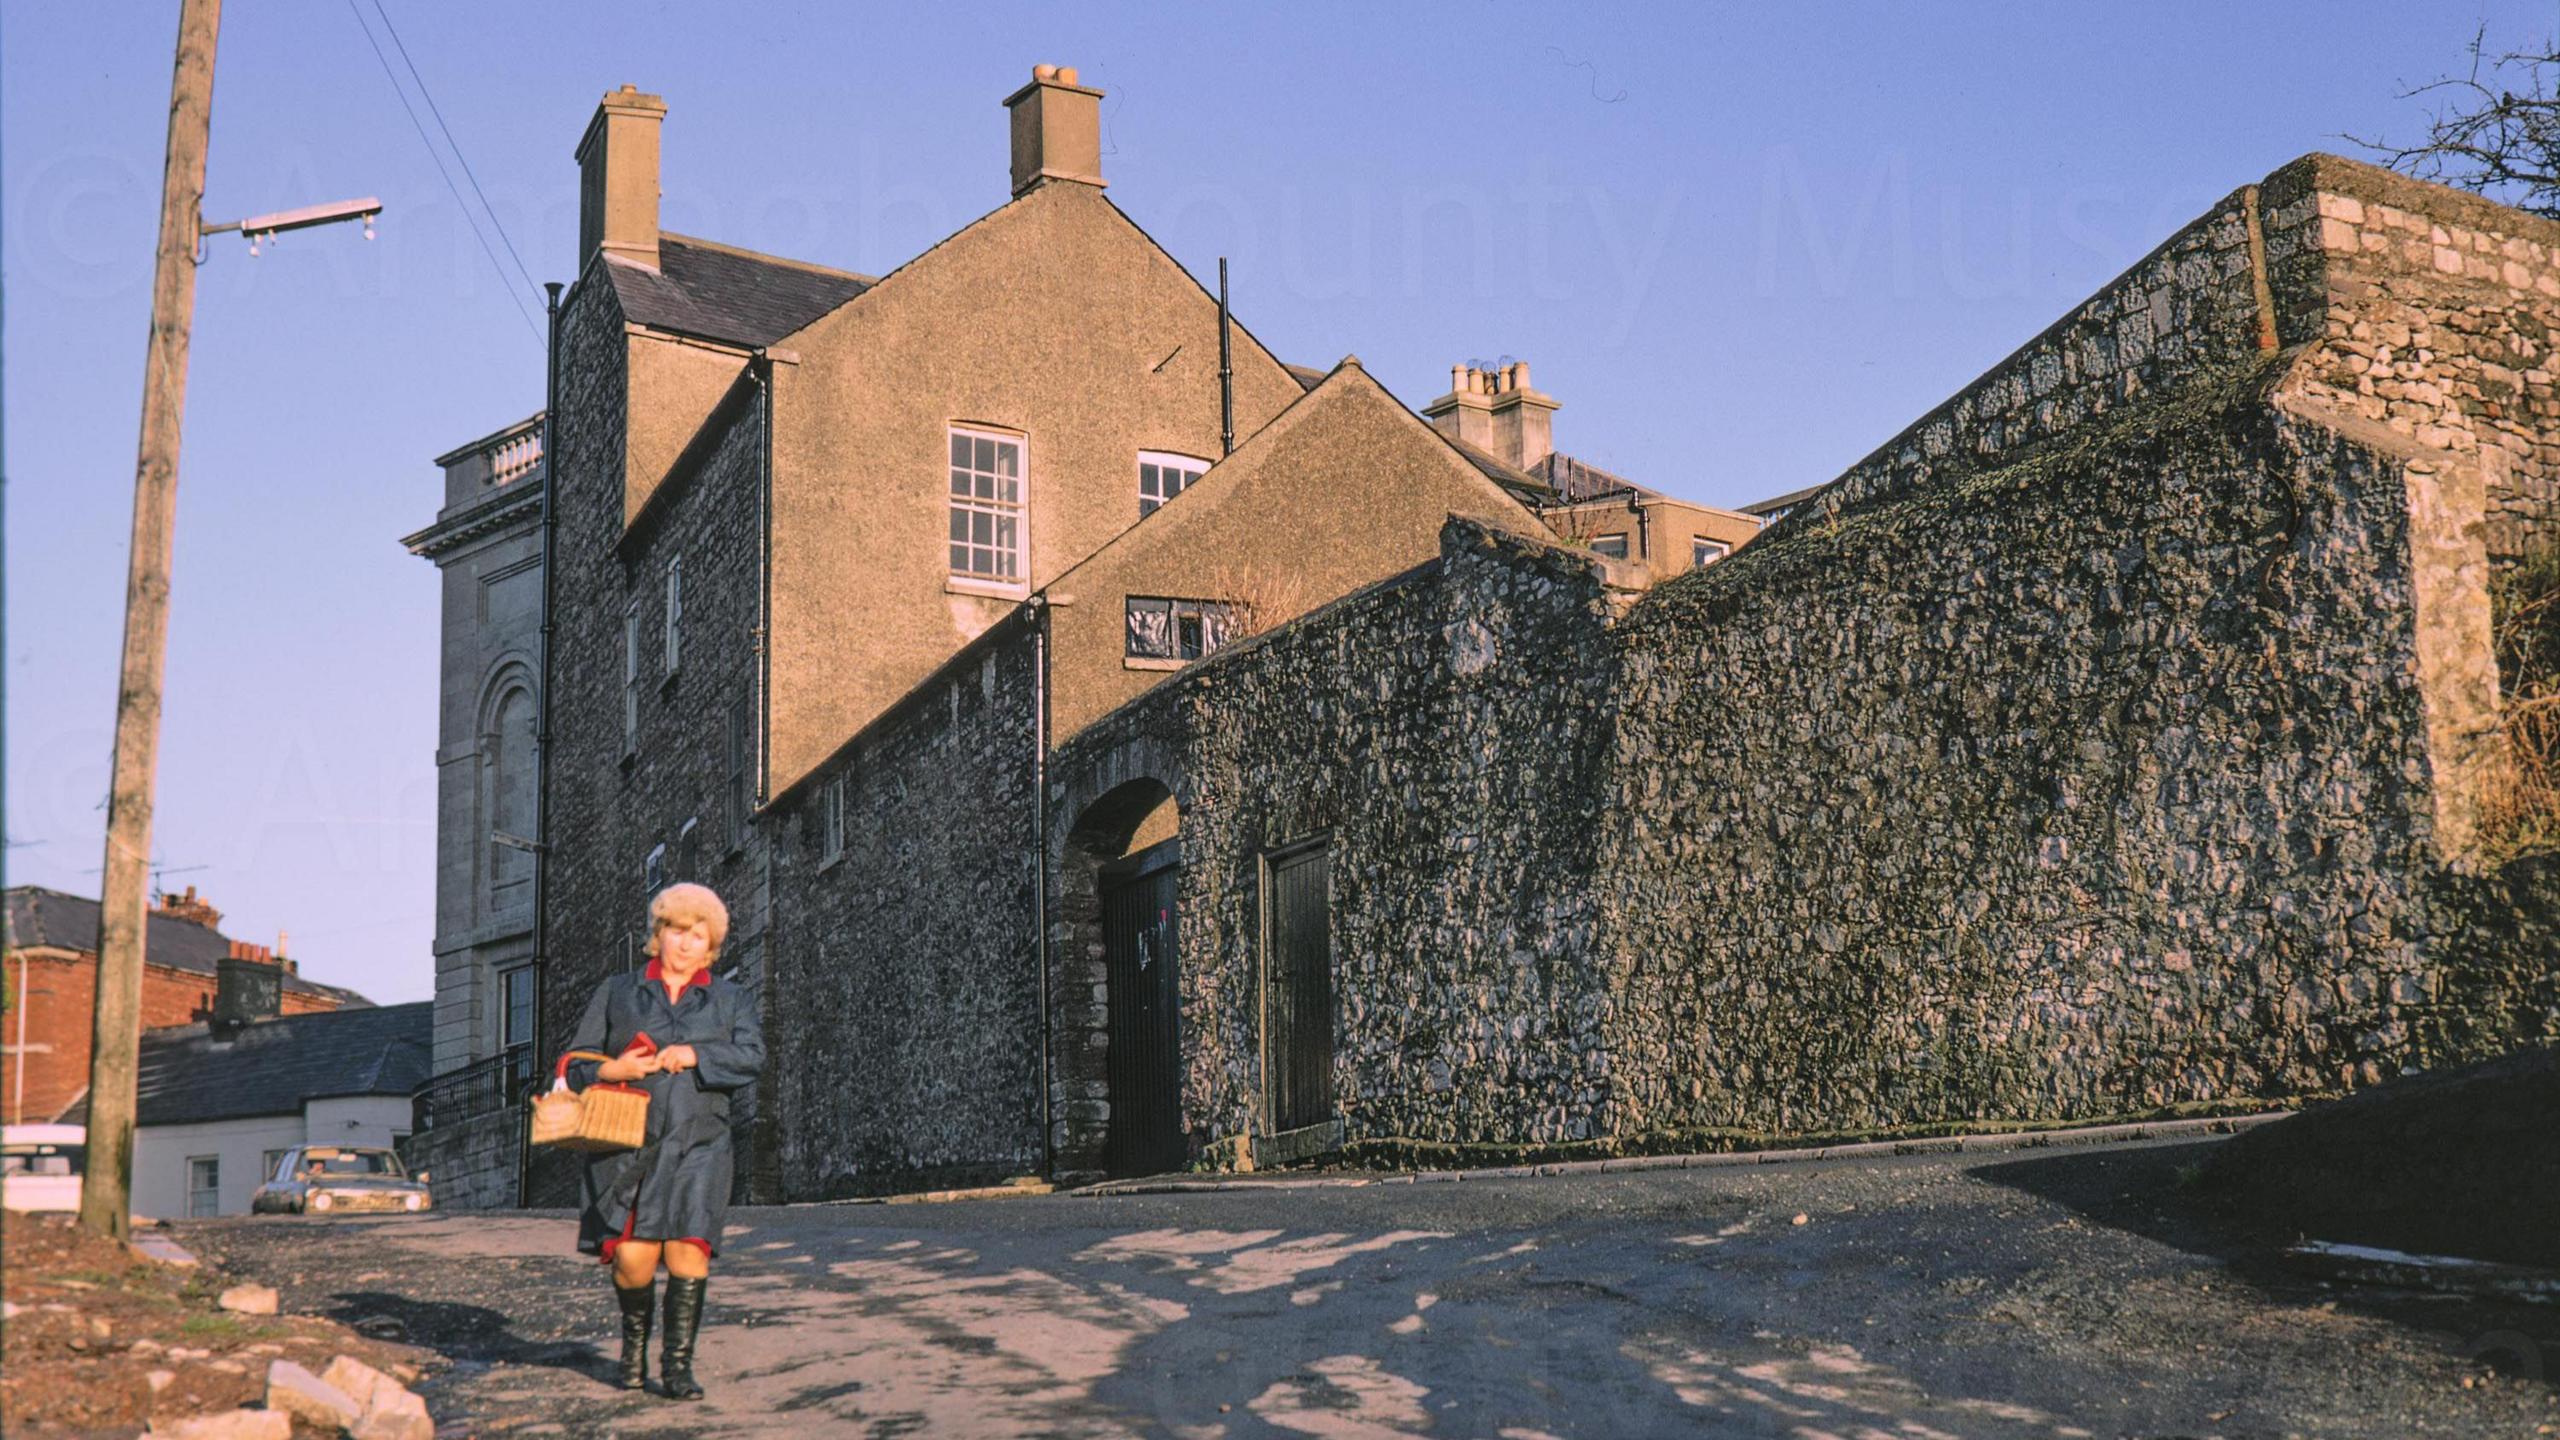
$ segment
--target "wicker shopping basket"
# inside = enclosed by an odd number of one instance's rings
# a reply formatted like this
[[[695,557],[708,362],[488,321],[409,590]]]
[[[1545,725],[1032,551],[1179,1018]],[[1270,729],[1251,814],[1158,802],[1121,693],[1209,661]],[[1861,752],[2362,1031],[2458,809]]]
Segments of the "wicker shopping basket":
[[[635,1087],[614,1083],[597,1083],[575,1092],[568,1088],[565,1072],[570,1061],[578,1059],[610,1060],[607,1055],[591,1051],[571,1051],[560,1057],[552,1089],[533,1098],[530,1144],[586,1153],[613,1153],[640,1148],[645,1138],[648,1095]]]

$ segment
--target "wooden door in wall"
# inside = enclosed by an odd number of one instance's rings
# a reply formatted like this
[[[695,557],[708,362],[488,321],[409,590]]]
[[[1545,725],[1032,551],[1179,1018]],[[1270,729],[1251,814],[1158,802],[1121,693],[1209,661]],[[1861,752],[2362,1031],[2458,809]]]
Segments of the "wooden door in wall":
[[[1176,841],[1168,841],[1105,868],[1101,877],[1108,1015],[1108,1112],[1106,1166],[1113,1176],[1158,1174],[1182,1168],[1188,1157],[1180,1116],[1177,962],[1179,925],[1176,904],[1179,874]]]
[[[1275,1137],[1332,1122],[1336,1114],[1333,1069],[1335,1020],[1329,932],[1329,869],[1327,849],[1321,843],[1280,853],[1267,860],[1264,902],[1266,991],[1264,999],[1270,1126]]]

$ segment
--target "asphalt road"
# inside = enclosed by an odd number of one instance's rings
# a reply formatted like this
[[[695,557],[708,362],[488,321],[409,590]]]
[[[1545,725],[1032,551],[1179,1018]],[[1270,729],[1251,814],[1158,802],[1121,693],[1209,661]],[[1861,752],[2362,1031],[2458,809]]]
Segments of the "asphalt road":
[[[2191,1184],[2204,1142],[1413,1185],[741,1210],[715,1271],[699,1369],[712,1397],[695,1407],[607,1389],[613,1311],[600,1268],[571,1255],[571,1221],[553,1213],[190,1222],[180,1242],[283,1291],[287,1309],[395,1320],[456,1363],[422,1386],[447,1435],[988,1436],[1782,1436],[1797,1440],[1944,1440],[1948,1437],[2560,1436],[2560,1315],[2527,1307],[2330,1290],[2265,1266],[2254,1240],[2216,1227]]]

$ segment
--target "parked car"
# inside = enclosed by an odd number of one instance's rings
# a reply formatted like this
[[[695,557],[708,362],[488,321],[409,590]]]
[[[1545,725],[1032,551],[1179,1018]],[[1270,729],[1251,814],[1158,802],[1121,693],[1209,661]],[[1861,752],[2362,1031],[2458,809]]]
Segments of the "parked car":
[[[71,1211],[79,1209],[85,1156],[85,1127],[75,1125],[23,1124],[0,1127],[0,1205],[12,1211]]]
[[[396,1153],[388,1149],[344,1146],[305,1146],[288,1151],[274,1176],[252,1194],[251,1213],[338,1213],[368,1211],[423,1211],[433,1203],[424,1176],[410,1177]]]

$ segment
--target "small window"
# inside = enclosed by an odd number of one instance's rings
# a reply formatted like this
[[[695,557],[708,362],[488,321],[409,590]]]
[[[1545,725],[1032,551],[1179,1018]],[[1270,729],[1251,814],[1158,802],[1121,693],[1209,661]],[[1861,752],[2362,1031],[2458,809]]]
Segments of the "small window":
[[[700,861],[699,823],[698,817],[688,817],[680,827],[674,850],[674,867],[672,879],[684,881],[698,881],[703,876]]]
[[[728,712],[727,733],[725,804],[725,822],[727,849],[733,851],[743,848],[747,842],[752,800],[749,784],[749,708],[745,697],[734,700]]]
[[[510,1050],[532,1045],[536,993],[535,972],[532,966],[525,965],[506,970],[500,977],[501,999],[501,1046]]]
[[[644,887],[653,899],[668,883],[667,869],[668,847],[662,841],[649,851],[644,864]]]
[[[1210,465],[1207,460],[1168,452],[1141,451],[1139,457],[1139,513],[1142,518],[1195,483]]]
[[[626,756],[636,753],[639,712],[641,611],[639,598],[634,597],[626,607],[624,638],[623,749]]]
[[[679,554],[670,561],[665,578],[663,632],[664,674],[670,678],[678,672],[681,654],[681,622],[683,609],[682,588],[682,558]]]
[[[845,826],[846,778],[840,774],[826,782],[820,794],[821,864],[831,864],[843,856],[845,845]]]
[[[1693,557],[1693,568],[1701,568],[1715,563],[1731,554],[1731,545],[1702,538],[1693,539],[1692,553]]]
[[[1629,557],[1628,534],[1620,532],[1596,537],[1592,542],[1591,547],[1595,553],[1608,558],[1623,560]]]
[[[188,1158],[188,1184],[187,1213],[190,1218],[211,1217],[220,1214],[219,1186],[220,1168],[218,1155]]]
[[[1194,660],[1215,652],[1232,638],[1233,625],[1230,607],[1217,602],[1131,596],[1126,602],[1125,654],[1129,659]]]
[[[1020,438],[955,428],[949,432],[949,570],[955,577],[1011,583],[1022,579],[1023,489],[1023,447]]]

